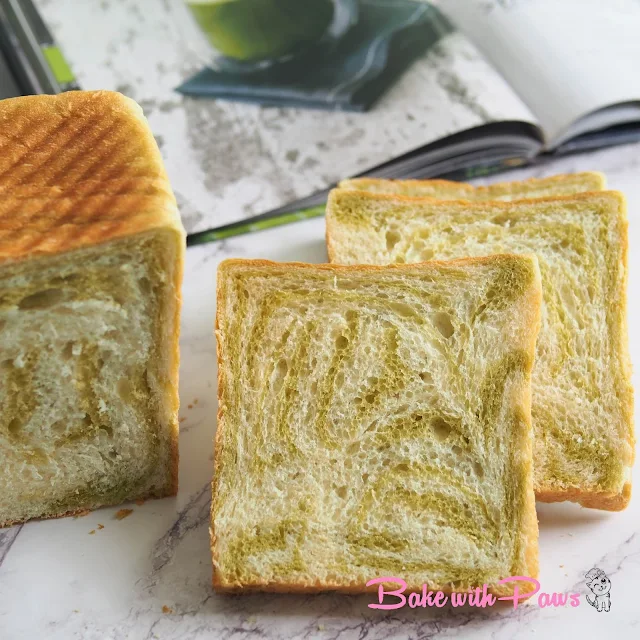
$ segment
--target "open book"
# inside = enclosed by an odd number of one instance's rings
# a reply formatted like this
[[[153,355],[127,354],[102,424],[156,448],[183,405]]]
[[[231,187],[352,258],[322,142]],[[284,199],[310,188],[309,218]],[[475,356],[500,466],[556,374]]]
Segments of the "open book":
[[[511,91],[514,100],[505,104],[504,122],[491,126],[470,131],[459,144],[459,154],[479,152],[479,161],[491,163],[491,158],[483,158],[484,153],[501,161],[510,155],[526,160],[543,152],[557,154],[595,148],[637,139],[640,135],[640,74],[637,69],[640,58],[640,2],[636,0],[561,0],[445,0],[437,4],[492,65],[494,72],[486,77],[487,91]],[[454,159],[450,153],[452,166],[469,167],[467,161]]]
[[[363,168],[361,159],[348,167],[345,159],[322,171],[322,176],[337,179],[355,175],[402,179],[438,177],[466,179],[505,168],[537,162],[552,156],[640,140],[640,0],[437,0],[433,3],[443,12],[456,30],[444,36],[437,45],[436,60],[419,69],[426,84],[435,78],[440,89],[445,88],[448,102],[429,101],[424,87],[420,98],[429,104],[422,115],[424,127],[410,130],[399,123],[402,107],[376,106],[364,127],[365,135],[360,155],[375,160]],[[326,194],[324,189],[251,220],[253,228],[260,228],[261,220],[270,225],[284,213],[323,204]],[[388,158],[381,158],[380,153],[366,155],[366,135],[377,135],[380,148],[388,150]],[[324,134],[329,145],[337,129],[327,129]],[[229,236],[238,223],[221,228]],[[309,138],[314,130],[307,128],[304,134]],[[317,215],[316,210],[297,216]],[[404,134],[393,135],[394,126]]]

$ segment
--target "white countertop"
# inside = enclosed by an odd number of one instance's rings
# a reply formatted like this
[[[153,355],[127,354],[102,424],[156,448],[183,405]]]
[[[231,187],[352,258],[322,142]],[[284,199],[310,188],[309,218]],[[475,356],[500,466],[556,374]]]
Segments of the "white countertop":
[[[317,219],[191,249],[187,251],[182,328],[180,471],[180,489],[178,497],[125,506],[134,510],[125,520],[114,519],[119,507],[99,510],[83,517],[37,522],[0,531],[0,639],[124,639],[153,638],[188,640],[211,638],[309,638],[356,639],[464,637],[505,639],[515,637],[599,637],[636,638],[640,632],[640,609],[637,604],[640,585],[640,496],[635,496],[626,512],[615,514],[584,509],[571,504],[538,505],[542,592],[580,592],[581,606],[540,609],[533,600],[514,611],[510,608],[376,611],[368,608],[374,596],[353,597],[340,595],[296,596],[265,594],[221,596],[212,591],[208,533],[212,448],[216,419],[216,363],[213,330],[215,307],[215,270],[220,260],[229,257],[262,257],[276,260],[325,261],[324,220]],[[512,177],[591,169],[606,172],[611,187],[622,190],[629,200],[629,320],[632,361],[640,363],[640,236],[640,144],[562,160],[540,170],[516,172]],[[206,170],[214,171],[222,160],[211,155],[195,157],[190,150],[181,167],[176,158],[173,171],[185,207],[198,208],[199,186],[189,205],[189,185]],[[595,565],[611,577],[611,612],[598,612],[585,602],[585,572]],[[173,96],[170,108],[157,107],[154,129],[172,136],[175,155],[185,133],[182,100]],[[140,53],[148,42],[141,31],[124,32],[117,47],[109,52],[122,70],[103,69],[104,88],[112,88],[132,71],[124,65],[128,37]],[[45,15],[61,35],[68,29],[65,23],[81,3],[40,0]],[[74,51],[70,58],[82,81],[91,65],[92,48],[84,59],[79,50],[80,35],[69,39]],[[103,4],[106,15],[117,0],[102,2],[82,2],[97,12]],[[169,86],[174,86],[191,68],[186,62],[181,76],[174,68]],[[221,106],[203,103],[203,117]],[[134,7],[144,3],[122,2],[135,20]],[[280,110],[272,110],[261,118],[276,118]],[[152,92],[141,78],[141,94]],[[89,46],[88,25],[83,36]],[[168,12],[174,1],[162,4]]]

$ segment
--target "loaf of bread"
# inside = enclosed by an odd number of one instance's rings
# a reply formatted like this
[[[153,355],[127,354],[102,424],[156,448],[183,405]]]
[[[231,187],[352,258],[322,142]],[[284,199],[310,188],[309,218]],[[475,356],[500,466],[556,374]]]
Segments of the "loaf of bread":
[[[166,496],[177,491],[178,337],[181,281],[185,236],[157,146],[138,104],[115,92],[71,92],[56,96],[35,96],[0,101],[0,418],[0,526],[38,517],[54,517],[133,499]]]
[[[327,238],[330,260],[342,264],[370,264],[407,263],[509,252],[537,254],[543,281],[542,322],[533,377],[533,405],[535,486],[537,498],[542,501],[575,500],[584,506],[617,511],[628,505],[631,485],[630,472],[634,456],[633,405],[626,321],[627,237],[626,205],[621,193],[608,191],[510,203],[445,201],[376,194],[340,189],[330,195],[327,214]]]
[[[345,180],[339,183],[340,188],[417,197],[432,197],[445,200],[462,199],[473,201],[495,200],[504,201],[519,199],[569,195],[574,193],[603,190],[606,185],[605,176],[598,172],[584,172],[541,178],[536,178],[520,181],[497,183],[487,186],[475,187],[469,184],[444,180],[392,180],[369,178],[360,178]]]
[[[513,593],[514,583],[498,584],[498,580],[515,575],[537,576],[537,524],[533,496],[530,412],[530,377],[539,322],[541,287],[536,257],[495,256],[488,258],[384,267],[289,264],[236,260],[224,261],[218,269],[217,331],[219,367],[219,412],[216,438],[211,531],[215,587],[222,590],[262,589],[282,591],[365,590],[367,581],[380,576],[401,576],[413,590],[424,584],[448,592],[488,584],[493,593]]]

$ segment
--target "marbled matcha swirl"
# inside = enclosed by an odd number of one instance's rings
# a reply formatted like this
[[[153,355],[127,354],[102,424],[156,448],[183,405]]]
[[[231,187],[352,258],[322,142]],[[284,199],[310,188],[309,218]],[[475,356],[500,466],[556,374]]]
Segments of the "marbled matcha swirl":
[[[214,558],[223,581],[232,584],[315,581],[345,585],[393,572],[418,585],[425,580],[458,588],[493,582],[526,566],[527,534],[522,533],[532,514],[529,388],[540,291],[536,261],[531,258],[501,257],[479,262],[383,269],[282,266],[271,263],[227,262],[219,270],[220,414],[213,511]]]

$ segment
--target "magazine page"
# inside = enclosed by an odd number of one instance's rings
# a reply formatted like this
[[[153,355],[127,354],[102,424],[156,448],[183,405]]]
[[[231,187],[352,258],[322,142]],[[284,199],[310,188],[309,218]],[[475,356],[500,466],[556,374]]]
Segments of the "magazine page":
[[[150,27],[163,44],[147,56],[146,41],[139,42],[135,73],[124,47],[120,65],[115,66],[107,43],[124,38],[120,24],[130,19],[129,9],[114,2],[111,11],[122,18],[102,25],[100,10],[80,2],[77,8],[79,19],[101,23],[95,48],[87,52],[85,35],[77,32],[73,21],[59,22],[56,34],[75,63],[74,68],[84,88],[115,87],[141,102],[158,138],[188,232],[197,231],[248,218],[292,202],[416,148],[462,130],[497,121],[512,120],[536,121],[529,110],[473,45],[461,33],[449,33],[419,56],[403,73],[394,74],[381,97],[364,113],[255,105],[229,100],[183,97],[173,89],[205,64],[211,50],[197,42],[198,34],[184,6],[159,4]],[[43,7],[45,17],[56,13],[51,4]],[[198,168],[186,173],[185,165]]]
[[[190,218],[187,213],[185,224],[189,232],[227,224],[271,210],[326,188],[346,177],[355,175],[414,149],[460,131],[492,122],[509,120],[537,122],[530,111],[471,43],[460,32],[447,35],[405,73],[370,111],[363,113],[348,113],[286,108],[272,108],[220,103],[213,114],[228,137],[224,146],[229,171],[207,179],[214,187],[203,197],[200,211],[210,212],[206,217]],[[223,140],[209,141],[210,149],[199,153],[211,153]]]
[[[525,0],[448,0],[437,4],[447,15],[478,47],[536,115],[544,132],[548,147],[553,147],[570,137],[595,129],[640,120],[640,77],[637,66],[640,55],[640,3],[636,0],[562,0],[539,0],[532,2]],[[605,109],[590,119],[585,116]],[[606,109],[612,105],[621,105],[620,109]]]

